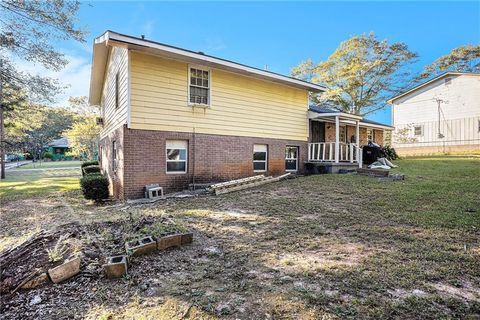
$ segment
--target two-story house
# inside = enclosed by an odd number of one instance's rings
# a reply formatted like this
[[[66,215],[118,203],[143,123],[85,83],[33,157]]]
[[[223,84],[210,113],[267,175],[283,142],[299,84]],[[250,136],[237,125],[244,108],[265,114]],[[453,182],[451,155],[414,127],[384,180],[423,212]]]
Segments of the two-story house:
[[[307,162],[357,165],[360,159],[360,145],[370,140],[383,143],[383,130],[392,130],[389,126],[362,119],[362,117],[316,107],[309,107],[309,92],[321,92],[326,89],[322,86],[204,54],[118,33],[108,31],[94,41],[93,59],[89,100],[91,105],[101,105],[103,124],[99,146],[99,157],[103,172],[110,178],[112,194],[119,199],[143,197],[145,184],[158,183],[168,191],[184,188],[190,184],[216,182],[259,174],[278,175],[288,172],[302,172]]]
[[[395,129],[393,136],[393,145],[400,155],[424,154],[444,152],[480,150],[480,74],[452,72],[446,72],[407,91],[394,97],[388,101],[392,106],[392,122]]]

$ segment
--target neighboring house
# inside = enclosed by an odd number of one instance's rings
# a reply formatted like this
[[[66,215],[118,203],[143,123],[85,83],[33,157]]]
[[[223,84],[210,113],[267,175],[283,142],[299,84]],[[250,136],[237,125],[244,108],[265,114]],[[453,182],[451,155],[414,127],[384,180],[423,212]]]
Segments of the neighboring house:
[[[395,128],[393,136],[393,145],[399,154],[422,154],[457,151],[468,151],[480,149],[480,74],[451,72],[447,72],[394,97],[388,101],[392,106],[392,123]]]
[[[305,163],[332,163],[358,166],[360,145],[367,143],[367,137],[382,144],[383,130],[391,130],[391,127],[364,120],[360,117],[315,107],[309,107],[309,92],[323,92],[325,87],[197,52],[182,49],[151,41],[108,31],[95,40],[94,45],[89,104],[101,106],[103,125],[99,146],[100,160],[103,172],[110,178],[112,195],[119,198],[143,198],[145,184],[158,183],[168,191],[186,188],[189,184],[208,183],[260,174],[279,175],[288,172],[304,172]]]
[[[46,145],[45,151],[51,153],[53,156],[53,160],[71,160],[72,156],[66,156],[65,153],[69,151],[70,144],[68,138],[64,137],[51,141],[47,146]]]

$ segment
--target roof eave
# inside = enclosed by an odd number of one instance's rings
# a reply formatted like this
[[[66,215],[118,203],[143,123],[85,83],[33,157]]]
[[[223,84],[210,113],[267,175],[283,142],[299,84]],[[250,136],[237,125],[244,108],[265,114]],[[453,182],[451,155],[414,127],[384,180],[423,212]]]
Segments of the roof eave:
[[[276,82],[314,92],[322,92],[327,89],[323,86],[278,74],[268,71],[259,69],[234,62],[187,50],[151,41],[107,31],[105,34],[95,40],[95,44],[107,41],[109,45],[115,45],[143,51],[148,51],[153,54],[157,53],[169,57],[184,60],[207,64],[207,65],[229,71],[237,72],[242,74]]]

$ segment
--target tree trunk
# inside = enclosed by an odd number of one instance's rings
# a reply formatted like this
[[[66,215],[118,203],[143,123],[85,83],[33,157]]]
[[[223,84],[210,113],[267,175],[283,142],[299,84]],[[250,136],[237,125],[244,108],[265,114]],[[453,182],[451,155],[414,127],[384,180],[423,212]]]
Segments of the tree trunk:
[[[5,179],[5,150],[4,131],[4,114],[3,93],[3,84],[1,80],[0,81],[0,171],[1,169],[0,179]]]

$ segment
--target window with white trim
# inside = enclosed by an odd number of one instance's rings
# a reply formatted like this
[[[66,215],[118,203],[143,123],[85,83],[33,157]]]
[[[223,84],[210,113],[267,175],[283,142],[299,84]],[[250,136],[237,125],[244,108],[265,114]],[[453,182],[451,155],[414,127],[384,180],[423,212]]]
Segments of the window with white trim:
[[[210,71],[207,69],[203,69],[191,67],[189,69],[189,103],[191,104],[210,105]]]
[[[267,145],[261,144],[256,144],[254,145],[253,156],[253,166],[254,172],[262,172],[267,171],[267,157],[268,157],[267,153],[267,149],[268,149]]]
[[[116,141],[113,141],[112,144],[112,166],[113,172],[116,172],[117,170],[117,150]]]
[[[421,125],[417,125],[419,126],[414,126],[414,136],[422,136],[423,134],[423,126]]]
[[[166,173],[187,173],[187,154],[188,156],[187,150],[188,142],[183,140],[166,140]]]
[[[339,141],[342,142],[346,143],[346,126],[340,126],[339,135],[340,133],[339,137]]]
[[[297,171],[298,169],[298,147],[294,146],[286,146],[285,153],[285,167],[286,171]]]
[[[367,128],[367,142],[370,141],[374,142],[373,141],[373,130],[371,128]]]

